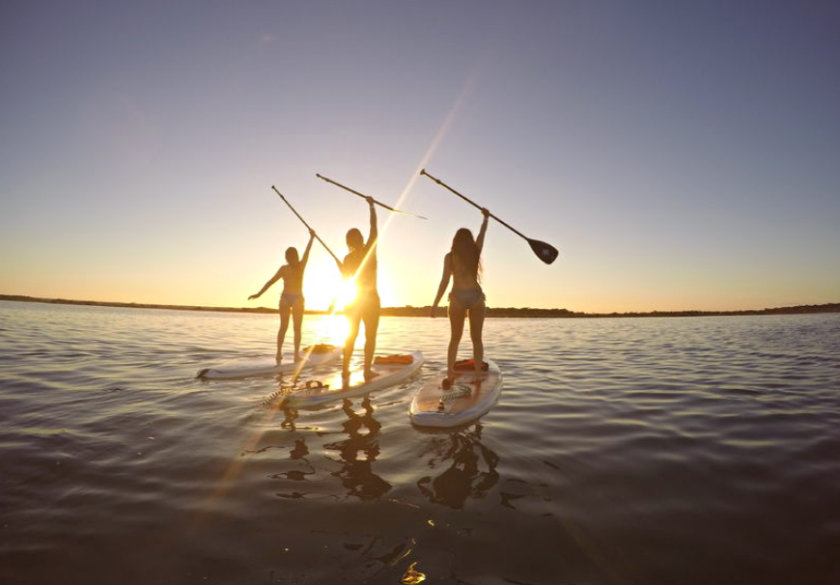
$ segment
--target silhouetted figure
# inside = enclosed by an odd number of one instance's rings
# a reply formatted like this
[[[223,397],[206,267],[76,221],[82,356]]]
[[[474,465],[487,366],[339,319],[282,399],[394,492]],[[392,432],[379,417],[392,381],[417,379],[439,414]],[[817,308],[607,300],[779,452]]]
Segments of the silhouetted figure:
[[[377,221],[373,197],[366,197],[370,210],[370,231],[366,243],[357,227],[350,229],[346,235],[346,241],[349,251],[342,262],[336,261],[344,278],[353,278],[356,286],[356,298],[344,309],[349,321],[349,332],[345,344],[343,355],[343,367],[342,371],[345,383],[349,377],[349,365],[361,323],[364,322],[365,330],[364,363],[364,376],[367,381],[377,375],[372,369],[380,312],[380,300],[377,289],[377,264],[376,249],[378,233],[377,228]]]
[[[280,365],[282,358],[282,347],[288,326],[290,313],[294,321],[294,361],[300,360],[301,329],[305,306],[302,288],[303,276],[315,234],[314,230],[310,230],[310,237],[302,259],[299,259],[297,248],[290,247],[285,251],[286,264],[280,267],[273,277],[269,279],[258,293],[249,296],[249,300],[256,299],[281,278],[284,280],[284,286],[279,303],[280,325],[277,338],[276,364]]]
[[[451,251],[445,255],[443,272],[435,300],[430,311],[432,318],[451,278],[453,283],[449,298],[449,316],[451,331],[447,357],[447,376],[443,384],[444,389],[448,389],[454,379],[454,367],[466,317],[469,314],[470,331],[473,347],[473,357],[475,364],[475,381],[481,380],[482,374],[483,347],[482,332],[485,313],[485,296],[479,283],[480,259],[490,212],[482,207],[483,220],[477,238],[473,239],[472,231],[465,228],[458,229],[452,241]]]

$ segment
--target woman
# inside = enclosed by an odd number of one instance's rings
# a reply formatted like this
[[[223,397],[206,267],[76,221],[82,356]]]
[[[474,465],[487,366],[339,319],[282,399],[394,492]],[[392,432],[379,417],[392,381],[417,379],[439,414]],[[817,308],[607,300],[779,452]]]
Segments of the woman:
[[[459,229],[454,236],[451,249],[444,259],[443,273],[434,303],[431,308],[432,317],[451,279],[453,284],[449,297],[449,315],[451,330],[447,359],[447,375],[443,383],[443,389],[449,389],[455,376],[454,368],[465,319],[468,312],[470,323],[470,334],[473,346],[473,355],[475,366],[475,379],[477,383],[481,380],[483,353],[482,331],[485,314],[485,298],[479,282],[480,258],[490,213],[487,209],[482,208],[483,220],[477,238],[473,239],[472,232],[465,228]]]
[[[294,321],[294,361],[301,360],[299,353],[301,340],[301,329],[305,305],[302,290],[303,276],[315,234],[314,230],[310,230],[310,238],[302,259],[299,259],[297,248],[290,247],[285,251],[286,264],[280,267],[274,276],[268,280],[259,292],[249,296],[249,301],[258,298],[281,277],[284,281],[284,286],[279,303],[280,325],[277,338],[276,364],[280,365],[282,358],[282,347],[288,326],[290,313],[292,314]]]
[[[356,298],[344,309],[349,321],[349,333],[344,346],[342,374],[346,385],[349,379],[349,365],[361,323],[364,322],[365,330],[364,363],[364,377],[367,382],[378,374],[372,370],[380,312],[380,300],[377,289],[377,267],[376,248],[378,235],[376,215],[373,198],[366,197],[370,210],[370,230],[366,243],[361,232],[356,227],[347,231],[346,240],[349,252],[345,257],[343,262],[336,261],[343,278],[353,278],[357,289]]]

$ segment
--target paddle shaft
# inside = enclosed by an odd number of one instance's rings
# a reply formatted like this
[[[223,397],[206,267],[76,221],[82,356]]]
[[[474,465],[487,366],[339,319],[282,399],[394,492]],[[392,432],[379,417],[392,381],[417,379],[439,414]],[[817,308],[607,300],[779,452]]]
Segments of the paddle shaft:
[[[448,185],[430,174],[423,169],[420,174],[425,175],[440,185],[480,210],[483,210],[484,208]],[[491,217],[524,239],[530,242],[532,240],[493,214],[489,212],[489,217]]]
[[[322,244],[325,249],[337,262],[341,262],[322,239],[312,229],[309,225],[281,193],[277,189],[273,184],[272,188],[277,194],[288,206],[292,211],[298,218],[309,230],[313,232],[316,239]]]
[[[355,190],[322,175],[316,172],[316,177],[321,179],[336,186],[367,200],[369,196]],[[425,217],[399,210],[370,197],[374,203],[390,211],[397,213],[409,215],[414,215],[419,218],[426,219]]]

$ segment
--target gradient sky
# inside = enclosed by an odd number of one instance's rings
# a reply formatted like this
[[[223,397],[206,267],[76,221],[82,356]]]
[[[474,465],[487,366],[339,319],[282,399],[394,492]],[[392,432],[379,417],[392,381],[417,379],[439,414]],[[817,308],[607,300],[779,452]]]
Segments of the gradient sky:
[[[55,2],[6,0],[0,4],[0,293],[93,300],[221,306],[275,306],[279,286],[255,302],[246,301],[280,266],[286,246],[304,246],[308,233],[269,187],[275,184],[339,256],[345,254],[344,233],[351,226],[367,227],[365,202],[315,178],[316,171],[429,220],[381,212],[379,270],[383,305],[426,305],[433,302],[446,250],[457,227],[479,228],[480,213],[417,173],[423,166],[530,237],[554,244],[562,253],[550,267],[539,261],[523,239],[491,222],[483,257],[483,282],[489,305],[599,311],[755,308],[840,301],[840,5],[833,2],[702,1],[408,2]],[[305,285],[308,308],[326,309],[338,275],[327,253],[315,245]]]

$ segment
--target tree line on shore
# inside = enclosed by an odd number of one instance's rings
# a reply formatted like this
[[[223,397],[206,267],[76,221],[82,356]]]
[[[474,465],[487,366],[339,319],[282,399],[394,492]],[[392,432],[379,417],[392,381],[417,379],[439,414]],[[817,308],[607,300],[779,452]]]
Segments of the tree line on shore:
[[[590,318],[617,317],[667,317],[795,314],[840,312],[840,302],[815,305],[805,305],[748,310],[726,311],[702,311],[696,310],[670,311],[594,313],[576,312],[561,308],[557,309],[498,307],[487,307],[487,317],[494,318]],[[255,308],[215,307],[92,301],[63,299],[50,299],[19,295],[0,295],[0,300],[10,301],[93,306],[204,311],[215,312],[276,313],[276,308],[259,307]],[[419,307],[405,306],[401,307],[382,307],[381,316],[416,317],[428,317],[430,313],[430,306]],[[442,317],[446,315],[446,308],[438,308],[435,314]],[[329,314],[329,311],[307,311],[308,314]]]

